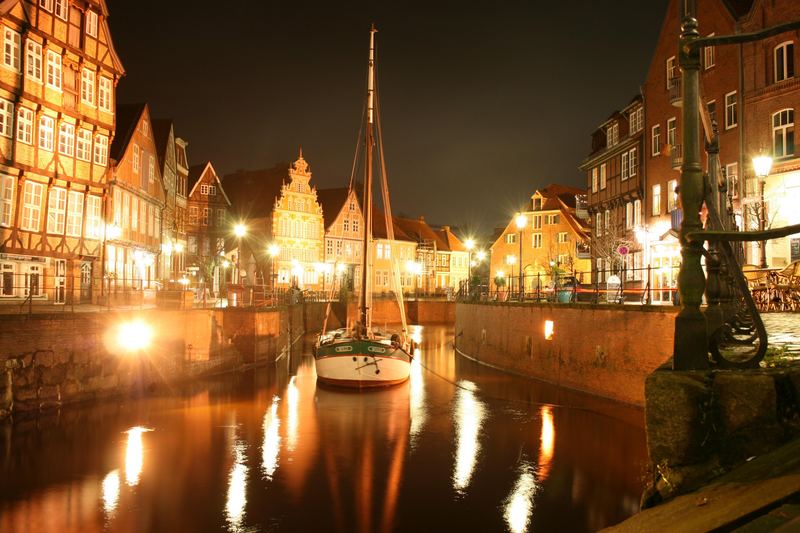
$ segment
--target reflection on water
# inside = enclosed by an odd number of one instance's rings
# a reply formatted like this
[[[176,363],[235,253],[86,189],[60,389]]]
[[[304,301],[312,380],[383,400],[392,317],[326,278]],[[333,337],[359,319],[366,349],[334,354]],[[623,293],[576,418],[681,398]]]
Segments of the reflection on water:
[[[465,493],[473,474],[480,450],[480,443],[479,438],[484,419],[486,415],[484,404],[475,397],[475,384],[468,381],[462,381],[458,383],[459,388],[454,411],[454,419],[456,434],[456,440],[455,461],[453,475],[453,488],[459,493]]]
[[[640,465],[646,460],[641,412],[497,372],[453,354],[451,328],[429,327],[411,330],[421,339],[407,383],[382,390],[359,392],[318,387],[312,358],[304,350],[253,372],[220,377],[142,400],[127,399],[64,409],[58,417],[17,425],[0,435],[0,532],[5,533],[32,531],[56,532],[261,531],[337,531],[341,532],[438,531],[593,531],[618,522],[635,511],[640,491]]]
[[[539,488],[537,484],[532,465],[528,463],[521,463],[519,470],[519,476],[512,492],[507,499],[504,513],[504,517],[509,529],[513,533],[521,533],[527,531],[530,521],[534,505],[534,497]]]

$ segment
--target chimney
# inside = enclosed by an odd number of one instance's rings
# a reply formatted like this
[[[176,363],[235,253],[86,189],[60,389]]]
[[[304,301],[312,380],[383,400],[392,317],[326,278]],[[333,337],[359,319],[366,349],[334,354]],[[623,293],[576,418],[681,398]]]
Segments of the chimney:
[[[450,232],[450,226],[448,225],[444,225],[442,228],[444,231],[449,232]]]

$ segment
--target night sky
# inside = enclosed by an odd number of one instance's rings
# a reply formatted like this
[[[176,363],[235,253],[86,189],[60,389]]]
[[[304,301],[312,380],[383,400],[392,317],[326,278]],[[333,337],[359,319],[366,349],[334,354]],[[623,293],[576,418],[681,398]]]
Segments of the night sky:
[[[524,204],[535,189],[552,182],[586,186],[577,166],[589,153],[591,132],[615,110],[626,106],[643,84],[668,0],[447,2],[426,1],[362,2],[246,1],[108,0],[112,37],[127,73],[118,86],[118,103],[149,102],[154,118],[174,118],[178,135],[188,140],[190,163],[210,160],[221,175],[240,169],[264,168],[296,158],[299,144],[314,173],[312,181],[318,188],[347,186],[364,99],[369,25],[374,21],[378,29],[378,60],[385,148],[394,212],[414,216],[423,214],[429,222],[452,225],[487,235]]]

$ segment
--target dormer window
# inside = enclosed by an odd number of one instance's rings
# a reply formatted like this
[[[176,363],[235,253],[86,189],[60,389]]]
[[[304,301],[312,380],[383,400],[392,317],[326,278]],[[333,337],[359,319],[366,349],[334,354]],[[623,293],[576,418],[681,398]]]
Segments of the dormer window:
[[[607,146],[610,147],[615,146],[619,141],[619,126],[617,122],[615,122],[608,126],[606,131],[607,137]]]
[[[533,209],[534,211],[543,209],[542,208],[542,199],[539,197],[533,199]]]
[[[637,132],[643,129],[643,107],[638,107],[629,113],[629,134],[632,135]]]

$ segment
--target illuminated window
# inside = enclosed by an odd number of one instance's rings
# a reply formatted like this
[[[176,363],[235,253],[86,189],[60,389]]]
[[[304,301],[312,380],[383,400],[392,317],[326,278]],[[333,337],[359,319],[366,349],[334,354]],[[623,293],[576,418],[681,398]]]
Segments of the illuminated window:
[[[96,38],[98,29],[98,15],[94,11],[88,10],[85,16],[85,30],[86,34]]]
[[[603,190],[606,188],[607,180],[607,167],[606,163],[602,163],[600,166],[600,189]]]
[[[96,79],[95,72],[85,68],[81,72],[81,101],[94,107],[95,103],[95,85]]]
[[[668,182],[667,187],[668,194],[667,199],[668,202],[667,211],[671,212],[677,209],[678,199],[678,193],[676,192],[677,186],[677,180],[673,179]]]
[[[27,108],[20,107],[18,112],[17,129],[17,140],[26,144],[32,144],[33,116],[33,111]]]
[[[616,121],[606,128],[607,144],[608,148],[614,146],[619,143],[619,125]]]
[[[41,83],[42,79],[42,45],[30,39],[26,39],[26,76],[33,80]]]
[[[11,176],[0,174],[0,226],[11,227],[12,219],[14,204],[14,190],[15,178]]]
[[[21,37],[19,33],[9,28],[4,28],[4,46],[3,65],[17,72],[20,70],[20,55]]]
[[[90,161],[92,146],[92,134],[90,130],[82,128],[78,130],[77,139],[77,145],[76,156],[79,160],[86,161]]]
[[[87,226],[86,235],[88,238],[99,239],[102,233],[102,197],[91,195],[87,199],[87,212],[86,216],[87,220]]]
[[[47,51],[47,85],[54,89],[61,90],[62,86],[62,60],[60,55],[53,51]]]
[[[508,244],[512,244],[516,243],[516,234],[512,233],[506,235],[506,243]]]
[[[101,110],[106,111],[111,111],[112,83],[110,79],[102,76],[99,78],[98,97],[98,104]]]
[[[661,184],[657,184],[652,186],[652,215],[657,216],[661,214]]]
[[[52,152],[54,149],[54,119],[47,116],[41,116],[39,124],[39,140],[38,144],[39,148]]]
[[[108,138],[104,135],[96,135],[94,141],[94,163],[101,166],[106,166],[108,158]]]
[[[7,137],[12,137],[13,113],[14,106],[13,103],[7,100],[0,98],[0,135]]]
[[[533,233],[532,236],[532,248],[537,249],[543,248],[542,247],[542,233]]]
[[[76,191],[70,191],[68,195],[68,209],[67,216],[66,233],[68,236],[79,237],[81,236],[83,217],[83,193]]]
[[[59,152],[64,155],[71,157],[74,155],[75,143],[75,130],[74,125],[64,122],[59,124],[59,140],[58,142]]]
[[[133,173],[138,173],[140,168],[140,150],[138,145],[134,143],[133,147],[133,151],[132,168]]]
[[[60,235],[64,233],[66,213],[67,193],[66,189],[54,187],[50,189],[48,202],[47,221],[47,232]]]

